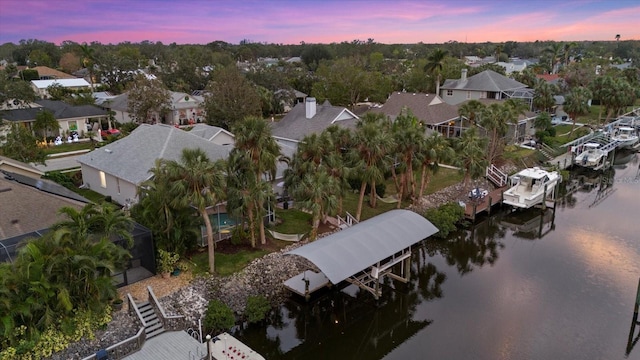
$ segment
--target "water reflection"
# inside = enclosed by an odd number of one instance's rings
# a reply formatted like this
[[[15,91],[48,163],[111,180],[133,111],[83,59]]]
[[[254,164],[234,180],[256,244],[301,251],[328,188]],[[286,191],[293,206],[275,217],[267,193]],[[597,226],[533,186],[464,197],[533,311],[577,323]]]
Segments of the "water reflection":
[[[534,208],[523,211],[511,211],[502,216],[501,225],[510,230],[514,236],[529,240],[540,239],[555,229],[555,209],[549,208],[543,210]]]
[[[443,294],[442,285],[447,278],[431,263],[421,262],[427,257],[425,252],[415,251],[413,257],[410,280],[406,285],[386,277],[381,298],[377,301],[367,292],[353,285],[340,288],[335,288],[310,303],[296,297],[288,300],[271,315],[266,324],[251,325],[238,329],[234,334],[268,359],[325,359],[329,358],[352,359],[379,359],[410,337],[431,324],[431,320],[418,320],[414,317],[417,305],[433,299],[441,298]]]
[[[504,248],[504,244],[501,240],[505,237],[506,232],[504,227],[500,226],[499,218],[494,216],[472,226],[471,230],[461,230],[454,233],[446,240],[434,240],[429,242],[425,245],[430,256],[435,256],[437,253],[444,257],[449,265],[455,266],[460,274],[464,275],[472,272],[475,268],[479,268],[487,264],[493,264],[497,261],[499,254],[499,250]]]

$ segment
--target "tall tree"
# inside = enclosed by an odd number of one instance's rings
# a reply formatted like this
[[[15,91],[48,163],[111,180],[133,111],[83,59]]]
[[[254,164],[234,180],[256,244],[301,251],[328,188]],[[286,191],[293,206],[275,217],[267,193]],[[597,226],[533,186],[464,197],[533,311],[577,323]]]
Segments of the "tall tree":
[[[456,161],[460,163],[464,172],[463,187],[467,189],[471,179],[475,179],[482,175],[484,172],[488,162],[485,156],[487,149],[487,139],[479,136],[475,127],[464,132],[457,140],[455,144],[456,156]]]
[[[82,61],[81,59],[82,64],[87,70],[89,74],[90,81],[92,94],[94,90],[94,68],[96,63],[95,52],[95,48],[89,46],[86,42],[78,46],[82,55]]]
[[[299,184],[293,187],[292,192],[293,196],[299,200],[301,208],[312,213],[312,230],[310,236],[310,240],[315,240],[318,234],[318,230],[321,219],[326,220],[327,215],[335,212],[338,205],[336,191],[339,187],[335,182],[335,178],[330,175],[326,166],[322,164],[313,171],[305,174]]]
[[[151,118],[157,114],[160,118],[156,120],[159,122],[164,114],[170,110],[170,94],[167,88],[161,81],[154,79],[149,79],[144,75],[141,74],[136,77],[134,81],[129,84],[128,89],[128,110],[136,122],[141,123],[145,123],[150,122]]]
[[[391,167],[395,169],[394,174],[399,171],[400,175],[400,179],[396,183],[398,194],[398,208],[400,208],[402,200],[406,198],[410,198],[415,202],[417,199],[416,194],[417,194],[415,177],[413,171],[416,161],[416,154],[420,151],[420,147],[423,143],[425,134],[423,125],[420,122],[411,112],[407,111],[402,113],[396,118],[391,127],[391,131],[394,141],[395,147],[394,151],[396,166]]]
[[[458,114],[462,117],[466,118],[470,122],[471,126],[477,126],[477,121],[478,115],[481,113],[485,106],[480,101],[476,100],[469,100],[460,105],[458,109]]]
[[[572,134],[575,129],[577,118],[578,116],[586,114],[589,112],[589,101],[592,96],[591,92],[588,88],[582,87],[579,87],[572,89],[570,94],[566,96],[564,105],[563,106],[564,111],[566,112],[572,120],[572,129],[570,135]]]
[[[262,112],[260,105],[260,97],[254,85],[247,80],[234,65],[218,69],[212,74],[212,79],[207,86],[208,91],[205,100],[205,106],[207,121],[208,124],[222,127],[229,130],[234,124],[249,116],[260,116]]]
[[[176,195],[174,202],[174,206],[193,206],[202,218],[207,232],[209,263],[209,270],[210,274],[215,274],[215,257],[213,231],[211,221],[207,212],[207,208],[215,205],[224,198],[224,180],[225,162],[221,160],[212,162],[201,149],[191,149],[185,148],[182,153],[180,162],[172,160],[162,162],[166,167],[168,175],[172,180],[171,192]]]
[[[536,82],[534,90],[533,105],[538,109],[544,111],[549,112],[551,108],[555,105],[555,100],[554,96],[557,92],[557,87],[541,79]]]
[[[425,66],[425,71],[430,74],[436,76],[436,87],[435,91],[436,95],[440,96],[439,89],[440,89],[441,75],[444,66],[444,62],[448,54],[448,51],[440,48],[436,48],[427,58],[427,63]]]
[[[34,162],[45,164],[46,154],[44,150],[38,146],[38,140],[29,129],[19,124],[9,124],[9,130],[0,149],[3,155],[25,163]]]
[[[264,182],[275,179],[277,166],[277,162],[280,161],[282,156],[279,145],[271,135],[271,129],[268,123],[260,118],[250,116],[234,124],[232,132],[236,134],[234,150],[243,152],[249,161],[250,171],[254,172],[253,180],[259,182]],[[254,212],[260,220],[264,217],[265,207],[264,201],[260,202],[256,197],[252,203]],[[264,221],[259,221],[260,240],[262,244],[266,244],[264,225]],[[254,184],[259,189],[264,187],[259,184]]]
[[[428,186],[430,181],[431,175],[437,173],[440,163],[446,161],[451,161],[455,158],[455,153],[449,142],[439,133],[435,132],[425,138],[422,145],[418,156],[421,166],[420,188],[418,198],[422,198],[424,192]]]
[[[551,73],[557,73],[561,59],[563,58],[563,42],[553,42],[542,51],[549,56],[550,60],[551,69]]]
[[[379,114],[367,113],[358,123],[354,135],[354,139],[352,153],[354,159],[357,159],[354,167],[361,181],[361,185],[360,192],[356,214],[356,219],[360,220],[365,193],[368,184],[370,188],[370,207],[376,207],[376,184],[384,181],[384,172],[389,167],[390,163],[389,155],[392,151],[394,147],[393,139],[388,131],[388,122],[385,118],[385,114]]]

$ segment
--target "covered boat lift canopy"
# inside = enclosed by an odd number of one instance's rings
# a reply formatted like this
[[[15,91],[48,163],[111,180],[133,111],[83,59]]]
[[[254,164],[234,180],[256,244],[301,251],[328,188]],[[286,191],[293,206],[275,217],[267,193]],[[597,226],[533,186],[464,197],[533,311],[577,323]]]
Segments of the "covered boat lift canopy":
[[[326,283],[337,284],[345,280],[358,286],[372,293],[377,299],[380,295],[380,283],[385,275],[407,283],[409,274],[408,267],[411,254],[411,246],[439,231],[434,225],[422,216],[409,210],[392,210],[286,253],[286,255],[297,255],[305,258],[318,267],[326,279]],[[292,291],[304,296],[308,297],[310,293],[309,285],[311,281],[306,277],[306,272],[286,281],[284,285]],[[401,263],[400,275],[394,274],[392,270],[392,266]],[[316,290],[318,282],[317,276],[321,275],[316,273],[315,277],[310,277],[316,284],[311,291]]]

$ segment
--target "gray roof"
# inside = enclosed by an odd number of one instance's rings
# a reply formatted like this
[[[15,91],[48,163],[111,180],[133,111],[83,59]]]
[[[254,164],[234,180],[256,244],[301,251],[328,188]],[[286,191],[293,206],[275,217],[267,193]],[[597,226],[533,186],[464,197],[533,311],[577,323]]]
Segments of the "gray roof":
[[[302,256],[317,266],[332,283],[336,284],[390,256],[407,248],[439,231],[434,225],[422,216],[409,210],[392,210],[353,226],[288,252],[285,254]]]
[[[196,123],[189,132],[202,138],[210,141],[217,136],[220,132],[224,132],[232,136],[234,135],[222,128],[201,123]]]
[[[34,121],[39,111],[48,110],[53,113],[54,117],[58,120],[64,119],[100,116],[105,116],[108,114],[105,110],[93,105],[85,105],[73,106],[62,101],[46,100],[37,100],[36,103],[42,107],[10,110],[4,111],[2,113],[2,118],[9,121],[14,121],[18,122],[23,121]]]
[[[433,94],[417,93],[393,92],[389,97],[385,103],[381,107],[373,108],[370,112],[383,113],[388,116],[393,120],[402,113],[405,108],[409,109],[413,115],[424,123],[432,125],[438,124],[459,118],[457,106],[446,103],[439,97]]]
[[[305,103],[299,103],[283,118],[280,121],[272,123],[272,136],[277,137],[300,141],[306,136],[316,133],[320,133],[332,124],[337,124],[349,128],[355,128],[356,123],[359,118],[349,110],[343,107],[333,106],[326,100],[325,103],[316,105],[316,114],[310,119],[306,119],[306,110]]]
[[[444,90],[460,90],[483,91],[489,91],[496,92],[526,88],[526,85],[502,75],[492,70],[486,70],[464,80],[460,79],[447,79],[441,87]]]
[[[110,109],[125,112],[129,111],[128,110],[128,95],[126,92],[115,97],[108,99],[107,99],[102,103],[102,107],[103,106]]]
[[[149,172],[155,165],[155,160],[160,158],[168,160],[180,161],[183,149],[188,148],[192,149],[199,148],[205,152],[211,161],[227,158],[232,146],[221,146],[208,141],[198,136],[172,126],[161,124],[152,125],[142,124],[129,135],[77,158],[79,163],[97,169],[137,185],[151,177]]]

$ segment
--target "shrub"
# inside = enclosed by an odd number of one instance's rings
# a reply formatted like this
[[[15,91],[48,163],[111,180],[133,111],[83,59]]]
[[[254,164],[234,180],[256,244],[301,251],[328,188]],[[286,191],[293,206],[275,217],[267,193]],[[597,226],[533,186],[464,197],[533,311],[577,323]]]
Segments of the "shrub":
[[[209,332],[226,331],[232,327],[235,323],[235,317],[232,309],[222,302],[216,299],[209,302],[205,315],[204,322],[205,329]]]
[[[259,322],[265,319],[270,309],[270,305],[268,300],[263,296],[260,295],[256,296],[248,296],[247,302],[245,310],[245,314],[249,323]]]
[[[428,219],[431,223],[439,229],[439,231],[435,236],[440,238],[444,238],[449,235],[452,231],[456,230],[456,224],[460,222],[464,217],[464,208],[456,203],[448,203],[446,204],[434,209],[428,209],[423,216]]]
[[[175,253],[166,251],[159,248],[158,253],[158,270],[161,274],[164,273],[168,273],[172,272],[175,268],[179,260],[179,255]]]

